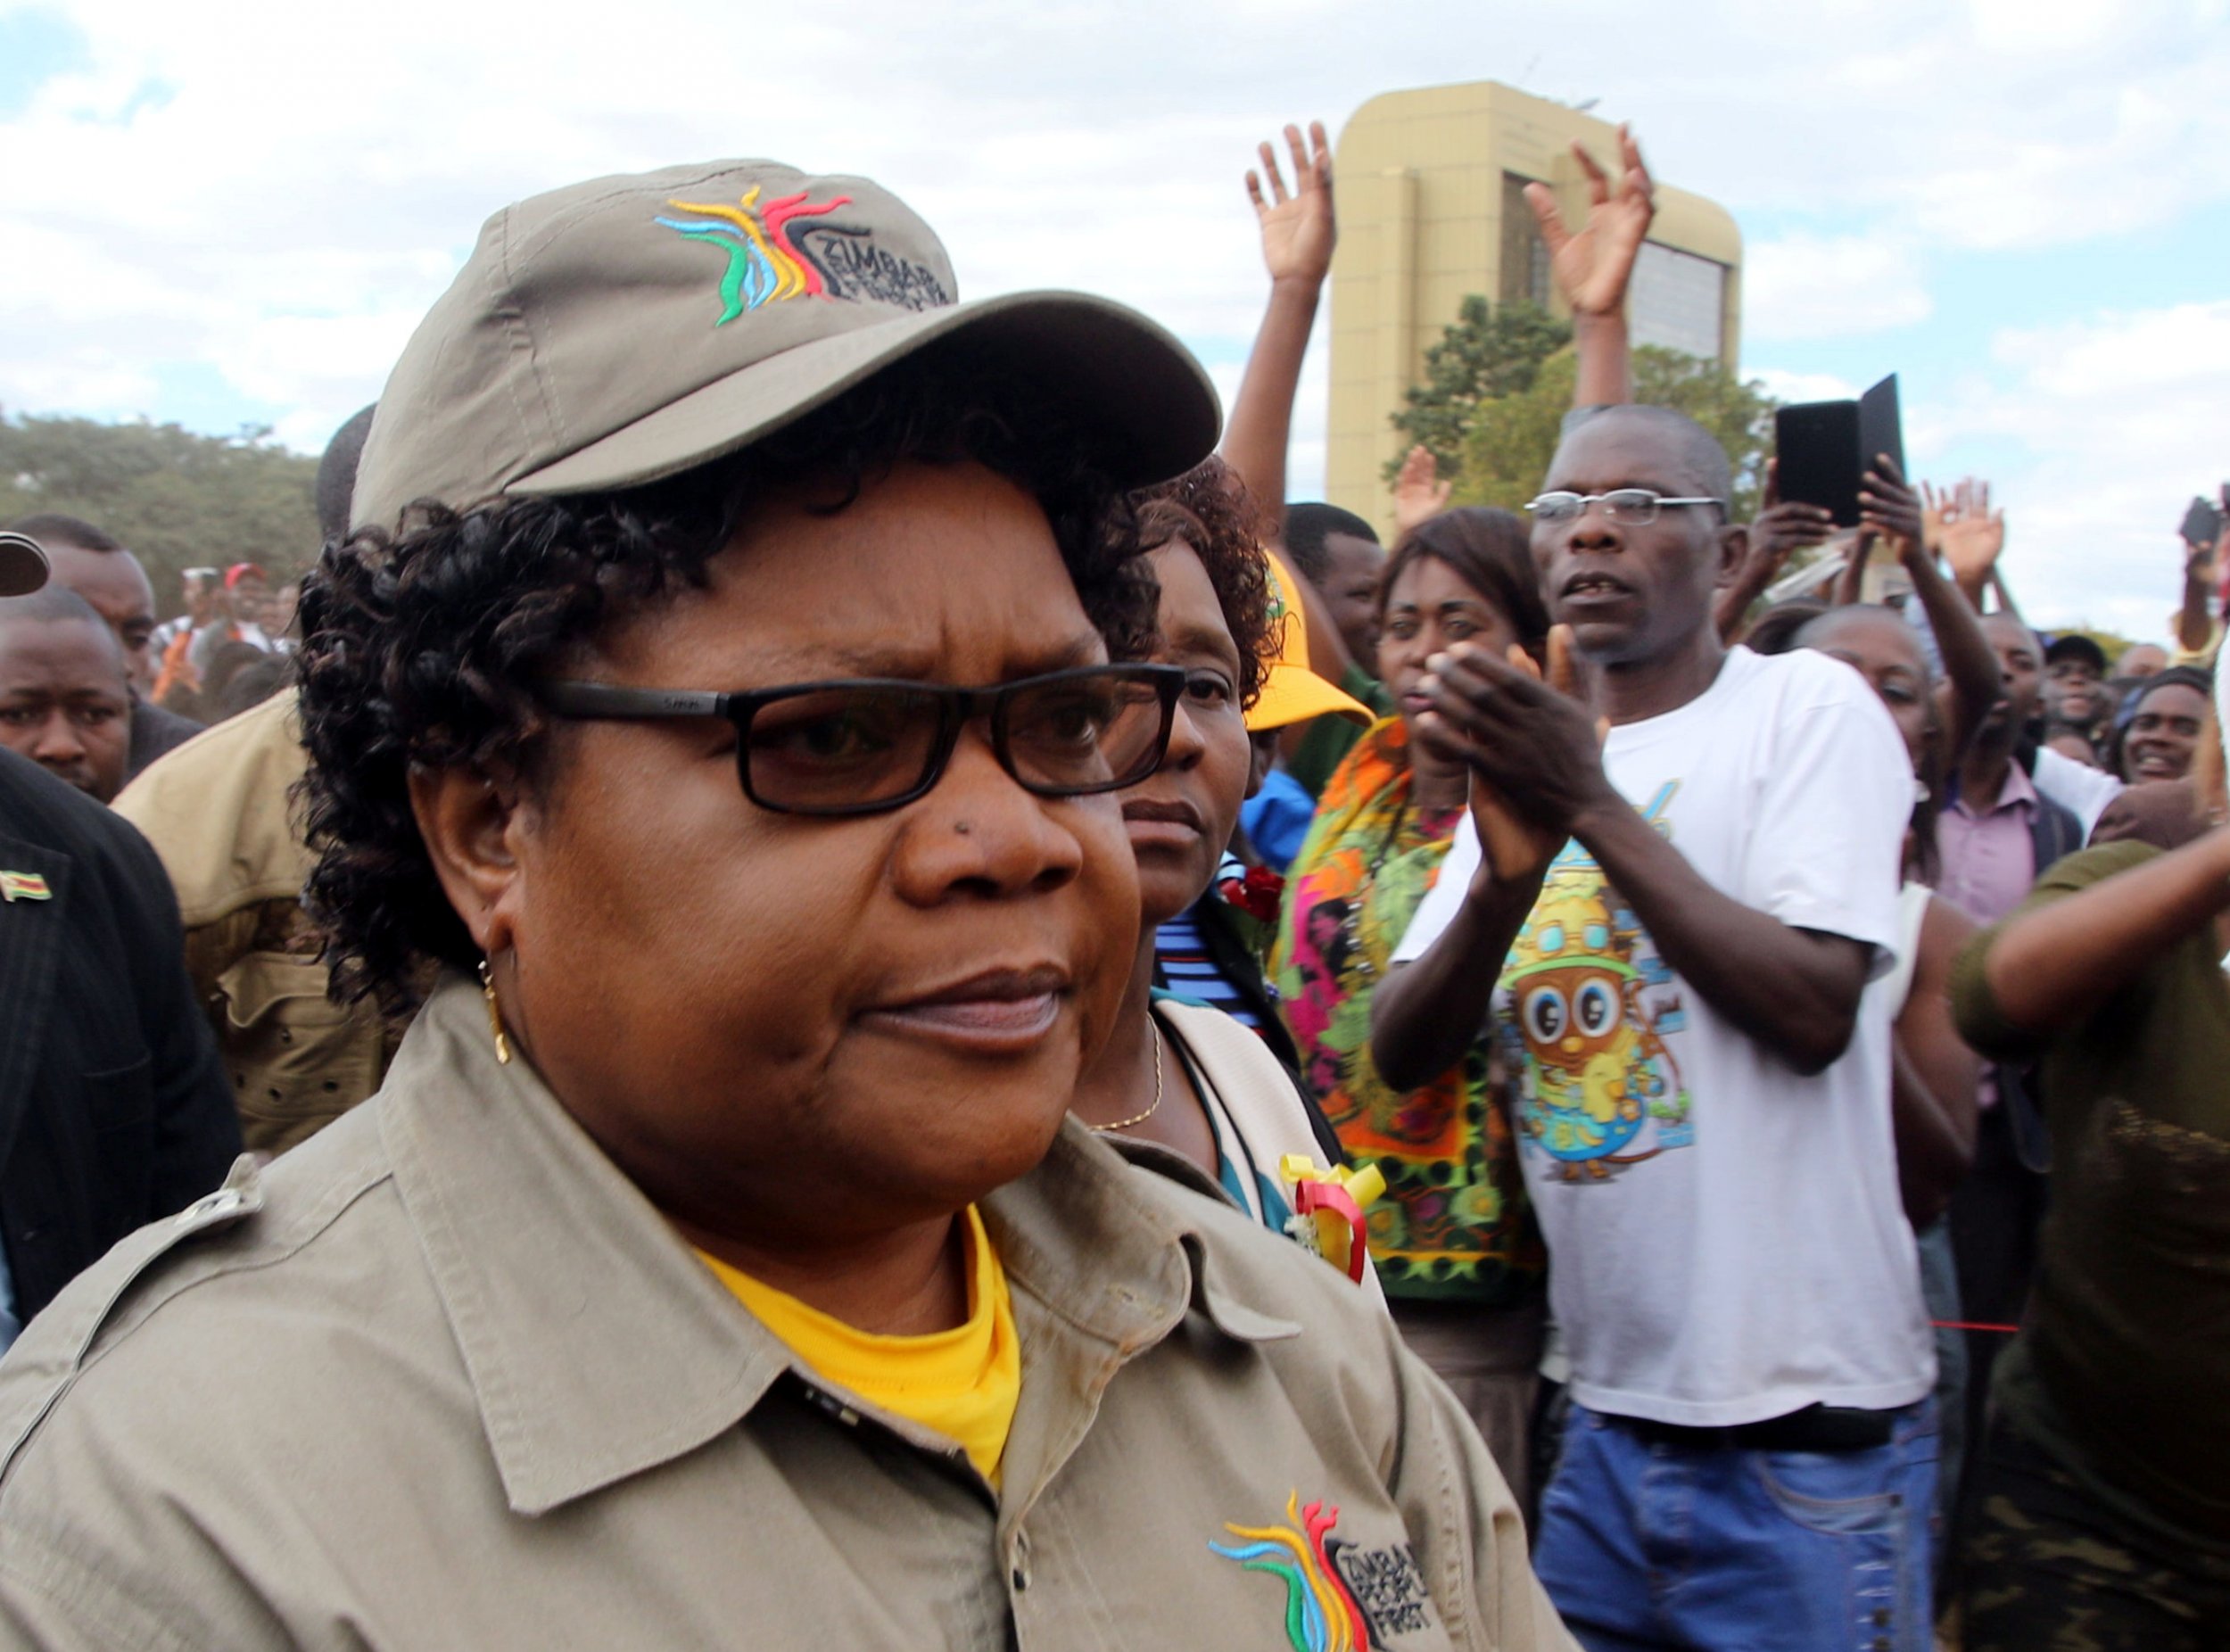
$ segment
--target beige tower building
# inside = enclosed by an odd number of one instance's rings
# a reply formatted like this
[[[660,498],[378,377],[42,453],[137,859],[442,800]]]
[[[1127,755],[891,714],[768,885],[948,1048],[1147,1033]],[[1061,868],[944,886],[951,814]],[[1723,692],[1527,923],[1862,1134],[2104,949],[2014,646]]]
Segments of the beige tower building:
[[[1562,313],[1549,277],[1546,251],[1521,191],[1529,181],[1546,181],[1556,190],[1569,224],[1582,220],[1587,183],[1569,149],[1576,138],[1615,176],[1618,160],[1613,124],[1490,81],[1384,94],[1365,103],[1337,141],[1340,240],[1334,267],[1326,497],[1392,530],[1391,497],[1382,472],[1401,446],[1389,418],[1423,375],[1424,354],[1457,317],[1462,299],[1476,293],[1497,303],[1529,299]],[[1630,289],[1629,313],[1633,340],[1737,364],[1741,241],[1732,218],[1714,202],[1658,183],[1656,215]]]

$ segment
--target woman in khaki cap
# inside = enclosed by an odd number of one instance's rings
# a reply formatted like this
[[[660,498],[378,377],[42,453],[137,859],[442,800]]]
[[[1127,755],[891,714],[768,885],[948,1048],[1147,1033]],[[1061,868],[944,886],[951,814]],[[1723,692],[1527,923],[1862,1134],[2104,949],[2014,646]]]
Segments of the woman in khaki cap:
[[[330,549],[304,593],[303,690],[317,907],[344,986],[397,1004],[440,972],[378,1094],[293,1153],[120,1247],[34,1325],[0,1378],[0,1644],[92,1648],[954,1646],[1563,1647],[1500,1480],[1464,1417],[1346,1279],[1210,1197],[1127,1163],[1065,1115],[1077,1078],[1123,995],[1139,913],[1136,868],[1113,793],[1160,761],[1182,673],[1108,660],[1144,652],[1152,610],[1119,491],[1185,468],[1214,440],[1213,397],[1180,345],[1116,306],[1059,293],[953,304],[950,265],[924,225],[871,183],[736,161],[581,186],[500,213],[389,380],[364,458],[353,538]]]

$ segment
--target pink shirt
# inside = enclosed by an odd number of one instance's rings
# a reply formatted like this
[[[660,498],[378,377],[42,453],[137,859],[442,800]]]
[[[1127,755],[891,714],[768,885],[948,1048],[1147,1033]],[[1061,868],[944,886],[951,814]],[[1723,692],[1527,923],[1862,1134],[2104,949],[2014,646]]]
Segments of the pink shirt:
[[[1964,798],[1955,798],[1938,818],[1937,830],[1942,873],[1937,891],[1978,923],[1992,924],[2009,914],[2028,893],[2036,878],[2035,843],[2030,829],[2038,797],[2029,777],[2018,762],[2011,764],[1995,803],[1981,814],[1972,812]],[[1986,1109],[1997,1104],[1995,1069],[1985,1071],[1977,1094],[1979,1105]]]
[[[1965,798],[1955,798],[1939,817],[1937,828],[1942,871],[1937,891],[1980,924],[1992,924],[2009,914],[2028,893],[2037,874],[2031,826],[2038,798],[2029,777],[2018,763],[2012,763],[1994,804],[1978,814]]]

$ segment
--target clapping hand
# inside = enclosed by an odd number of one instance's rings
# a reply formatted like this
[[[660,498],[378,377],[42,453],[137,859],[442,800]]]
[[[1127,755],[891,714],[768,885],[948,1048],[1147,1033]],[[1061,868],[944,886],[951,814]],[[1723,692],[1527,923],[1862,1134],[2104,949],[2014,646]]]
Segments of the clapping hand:
[[[1331,151],[1322,122],[1311,122],[1306,145],[1300,128],[1290,124],[1284,129],[1295,179],[1290,195],[1271,143],[1260,144],[1260,171],[1248,170],[1245,186],[1260,225],[1264,260],[1274,283],[1295,281],[1319,285],[1327,276],[1336,240],[1336,223],[1333,202]]]
[[[1421,524],[1446,509],[1452,492],[1452,483],[1439,479],[1437,462],[1429,449],[1416,444],[1408,453],[1393,484],[1392,500],[1398,536],[1405,537]]]
[[[1557,625],[1549,632],[1548,677],[1522,648],[1512,646],[1506,657],[1465,642],[1433,657],[1419,690],[1433,704],[1418,721],[1418,736],[1443,756],[1465,762],[1470,770],[1470,806],[1488,869],[1498,882],[1539,877],[1569,836],[1582,809],[1615,796],[1602,768],[1600,749],[1606,725],[1592,721],[1574,693],[1569,626]]]
[[[1529,183],[1524,191],[1549,254],[1552,278],[1576,317],[1611,315],[1622,311],[1635,260],[1654,216],[1653,184],[1636,143],[1623,124],[1617,129],[1623,168],[1615,190],[1606,174],[1582,145],[1575,141],[1572,149],[1589,182],[1590,202],[1585,225],[1575,234],[1565,227],[1552,189],[1543,183]]]

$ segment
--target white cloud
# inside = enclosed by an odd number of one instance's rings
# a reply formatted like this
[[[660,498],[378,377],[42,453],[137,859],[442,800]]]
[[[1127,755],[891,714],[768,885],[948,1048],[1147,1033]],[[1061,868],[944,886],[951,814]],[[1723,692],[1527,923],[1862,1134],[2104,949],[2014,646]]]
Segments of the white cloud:
[[[2230,198],[2230,39],[2220,1],[1941,0],[1702,0],[1691,6],[1605,0],[1578,22],[1569,7],[1482,9],[1474,0],[1416,0],[1398,16],[1362,0],[1138,0],[1122,10],[969,0],[937,8],[857,0],[842,12],[709,0],[546,0],[530,12],[479,0],[405,0],[344,12],[273,0],[228,0],[220,29],[201,10],[151,0],[60,0],[87,35],[90,68],[46,83],[0,136],[0,407],[165,417],[165,386],[192,382],[202,409],[230,397],[307,449],[377,391],[385,364],[500,203],[571,179],[715,153],[761,153],[885,179],[940,228],[970,295],[1038,285],[1078,285],[1130,301],[1209,348],[1228,395],[1264,290],[1241,180],[1256,139],[1313,114],[1336,128],[1367,96],[1391,87],[1500,77],[1635,121],[1658,174],[1754,218],[1806,226],[1754,244],[1746,278],[1746,336],[1784,347],[1928,318],[1931,267],[1967,248],[2006,249],[2016,277],[2050,290],[2052,245],[2151,228]],[[1913,415],[1912,450],[1948,461],[2032,455],[2011,473],[2039,594],[2077,602],[2102,582],[2061,577],[2110,523],[2066,510],[2064,487],[2100,500],[2129,479],[2132,521],[2223,404],[2220,380],[2183,377],[2201,352],[2089,310],[2112,294],[2072,293],[2064,328],[1968,345],[1969,390]],[[1292,487],[1321,489],[1326,392],[1322,326],[1296,414]],[[1794,371],[1773,384],[1786,397],[1848,391]],[[2223,463],[2171,488],[2171,505]]]
[[[2181,554],[2176,530],[2190,496],[2218,487],[2230,467],[2219,413],[2230,401],[2230,301],[2151,310],[2105,313],[2050,328],[2003,332],[1991,342],[1992,368],[1971,381],[1911,443],[1929,474],[1945,478],[1978,464],[1989,475],[2010,520],[2005,574],[2032,620],[2048,626],[2087,620],[2139,638],[2158,638],[2181,592]]]
[[[1856,235],[1828,237],[1799,235],[1747,248],[1743,276],[1745,337],[1763,343],[1875,332],[1926,320],[1934,305],[1922,282],[1919,259],[1912,245],[1895,239]]]
[[[1761,384],[1767,393],[1780,402],[1794,403],[1854,399],[1860,395],[1859,388],[1833,374],[1800,372],[1777,368],[1745,368],[1742,376]]]

